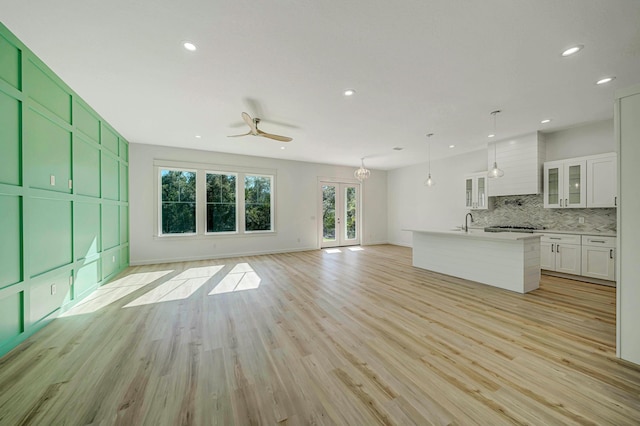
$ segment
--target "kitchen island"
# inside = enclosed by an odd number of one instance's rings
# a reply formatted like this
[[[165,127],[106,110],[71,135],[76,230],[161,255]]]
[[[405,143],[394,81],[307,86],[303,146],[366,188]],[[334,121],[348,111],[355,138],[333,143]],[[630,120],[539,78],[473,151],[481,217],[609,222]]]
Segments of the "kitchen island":
[[[423,230],[409,229],[413,234],[413,266],[521,293],[525,293],[539,288],[540,274],[540,238],[543,234],[533,233],[505,232],[486,232],[474,229],[467,232],[463,230]]]

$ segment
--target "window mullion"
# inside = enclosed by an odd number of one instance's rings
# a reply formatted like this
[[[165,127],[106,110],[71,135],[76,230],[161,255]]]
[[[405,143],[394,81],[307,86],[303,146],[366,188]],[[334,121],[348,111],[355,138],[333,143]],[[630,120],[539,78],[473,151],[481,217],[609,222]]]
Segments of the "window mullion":
[[[238,212],[237,216],[238,218],[238,231],[241,235],[245,233],[245,226],[246,221],[245,210],[245,173],[238,173],[237,193],[236,196]]]

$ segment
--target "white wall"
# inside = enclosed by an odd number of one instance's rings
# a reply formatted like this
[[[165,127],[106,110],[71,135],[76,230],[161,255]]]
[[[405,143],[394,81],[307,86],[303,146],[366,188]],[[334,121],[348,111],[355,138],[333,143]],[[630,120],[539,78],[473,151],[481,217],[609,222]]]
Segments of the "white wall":
[[[427,176],[427,163],[393,170],[387,173],[388,199],[389,212],[387,229],[389,242],[393,244],[404,245],[411,245],[411,233],[401,229],[446,229],[463,224],[465,215],[468,211],[465,207],[465,196],[464,175],[487,170],[487,156],[486,149],[431,162],[431,172],[436,185],[430,188],[424,186],[423,183]]]
[[[591,155],[617,151],[617,146],[614,135],[613,120],[606,120],[551,133],[545,133],[546,147],[546,161],[550,161]]]
[[[130,192],[130,259],[132,265],[140,264],[292,251],[318,248],[318,177],[353,179],[354,168],[194,150],[131,143],[129,148]],[[168,160],[172,161],[273,169],[276,170],[276,233],[272,234],[237,236],[200,236],[156,237],[154,218],[157,214],[154,160]],[[387,175],[385,171],[372,170],[371,177],[362,184],[363,216],[363,244],[387,243]]]

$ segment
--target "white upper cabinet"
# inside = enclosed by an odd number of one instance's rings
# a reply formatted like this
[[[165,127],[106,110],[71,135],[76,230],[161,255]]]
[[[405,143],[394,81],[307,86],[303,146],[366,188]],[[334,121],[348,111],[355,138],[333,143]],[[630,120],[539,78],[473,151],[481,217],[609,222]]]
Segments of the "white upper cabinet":
[[[587,207],[617,207],[617,157],[616,153],[611,153],[594,158],[587,159]]]
[[[487,172],[480,172],[465,176],[465,207],[469,209],[481,210],[488,209],[488,194],[487,196],[488,183]]]
[[[543,136],[537,132],[488,144],[487,157],[488,169],[492,168],[495,161],[500,169],[504,170],[504,177],[489,179],[488,196],[502,196],[515,195],[538,194],[542,192],[540,175],[545,154],[545,148]]]
[[[617,200],[616,153],[554,161],[544,163],[544,208],[553,208],[615,207]]]
[[[586,187],[585,183],[586,175],[586,161],[582,160],[564,160],[558,161],[548,162],[544,164],[544,208],[582,208],[586,207]]]

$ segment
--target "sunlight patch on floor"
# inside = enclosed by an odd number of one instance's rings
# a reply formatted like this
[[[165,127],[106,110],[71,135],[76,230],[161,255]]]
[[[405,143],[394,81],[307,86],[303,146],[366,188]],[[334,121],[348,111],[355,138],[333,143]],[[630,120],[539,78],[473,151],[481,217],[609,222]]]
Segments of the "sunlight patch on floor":
[[[209,294],[210,295],[222,294],[227,293],[255,289],[256,289],[260,286],[261,279],[258,275],[248,263],[239,263],[223,278]]]
[[[98,288],[92,293],[68,311],[61,314],[60,317],[67,317],[77,315],[92,313],[97,311],[121,299],[163,277],[175,271],[172,270],[165,270],[163,271],[157,271],[131,274],[108,283]]]
[[[348,249],[351,251],[364,251],[364,249],[363,248],[359,246],[354,246],[356,247],[349,247]]]
[[[124,306],[125,308],[172,301],[181,300],[188,298],[207,282],[217,273],[224,268],[224,265],[211,266],[195,268],[190,268],[182,272],[168,281],[158,286]]]
[[[339,253],[343,252],[339,249],[335,248],[336,249],[324,249],[325,253],[332,254]]]

